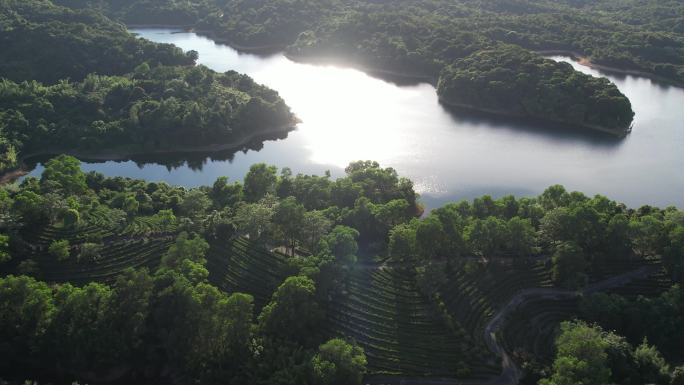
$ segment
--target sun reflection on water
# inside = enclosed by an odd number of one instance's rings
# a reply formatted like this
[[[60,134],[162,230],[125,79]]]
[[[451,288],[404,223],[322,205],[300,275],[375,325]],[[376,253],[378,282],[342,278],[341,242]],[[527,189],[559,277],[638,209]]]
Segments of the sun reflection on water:
[[[343,168],[351,161],[372,159],[387,167],[394,167],[400,175],[412,179],[424,200],[433,199],[432,205],[488,193],[497,196],[508,194],[525,195],[537,194],[550,185],[558,183],[589,194],[600,193],[634,206],[649,204],[664,206],[682,203],[680,191],[684,190],[684,173],[673,172],[673,167],[683,163],[684,130],[680,128],[684,117],[684,89],[655,84],[646,78],[608,76],[632,101],[636,114],[635,128],[631,135],[620,141],[579,133],[555,131],[546,127],[468,114],[447,112],[438,102],[435,90],[431,85],[397,86],[352,69],[296,63],[279,54],[268,57],[244,54],[192,33],[179,33],[163,30],[137,30],[143,36],[154,41],[175,44],[185,50],[198,50],[200,62],[217,71],[233,70],[250,75],[258,82],[277,90],[303,122],[284,140],[264,142],[261,150],[238,152],[231,160],[207,160],[200,171],[186,166],[168,171],[163,165],[148,164],[141,168],[134,162],[89,163],[84,168],[115,175],[161,180],[188,186],[209,185],[220,175],[240,181],[252,164],[261,162],[290,167],[295,173],[320,174],[329,169],[334,177],[343,175]],[[580,71],[604,75],[584,67],[577,67]]]
[[[415,98],[417,103],[422,96],[420,92],[395,93],[396,87],[356,70],[331,66],[295,65],[288,74],[293,76],[282,76],[277,72],[262,71],[254,77],[263,77],[266,83],[273,85],[287,101],[302,122],[298,127],[299,133],[304,139],[310,161],[344,167],[351,161],[361,159],[373,159],[382,163],[397,158],[416,156],[411,141],[415,133],[408,133],[404,130],[397,129],[415,114],[401,107],[411,102],[405,99]],[[368,81],[377,82],[374,87],[368,87]],[[272,66],[271,68],[284,68],[281,66]],[[299,71],[301,76],[296,76]]]

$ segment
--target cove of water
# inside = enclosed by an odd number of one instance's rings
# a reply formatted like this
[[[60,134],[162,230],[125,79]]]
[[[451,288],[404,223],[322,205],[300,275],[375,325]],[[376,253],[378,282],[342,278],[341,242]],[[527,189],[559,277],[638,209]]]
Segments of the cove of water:
[[[647,204],[684,206],[684,89],[660,84],[645,78],[607,74],[580,65],[565,57],[552,57],[570,63],[578,70],[596,76],[607,76],[631,99],[636,114],[633,132],[625,138],[618,139],[591,132],[575,132],[505,119],[449,112],[439,104],[434,87],[428,84],[400,85],[373,77],[354,69],[296,63],[279,54],[264,57],[251,54],[242,54],[231,48],[195,34],[166,29],[132,30],[143,37],[156,42],[172,43],[186,50],[198,50],[199,62],[217,71],[233,70],[250,75],[257,81],[277,90],[302,121],[286,139],[265,142],[260,150],[250,150],[234,154],[230,160],[213,160],[209,154],[197,162],[182,162],[175,168],[153,163],[119,162],[83,162],[84,171],[95,170],[109,176],[125,176],[191,187],[212,184],[218,176],[228,176],[233,180],[241,180],[251,164],[261,162],[292,168],[293,173],[322,174],[328,169],[334,177],[344,175],[344,167],[353,160],[377,160],[382,166],[395,168],[400,175],[411,179],[428,207],[435,207],[447,202],[489,194],[497,197],[508,194],[523,196],[537,195],[550,185],[563,184],[567,189],[582,191],[589,195],[602,194],[635,207]],[[39,175],[43,168],[39,165],[30,175]]]

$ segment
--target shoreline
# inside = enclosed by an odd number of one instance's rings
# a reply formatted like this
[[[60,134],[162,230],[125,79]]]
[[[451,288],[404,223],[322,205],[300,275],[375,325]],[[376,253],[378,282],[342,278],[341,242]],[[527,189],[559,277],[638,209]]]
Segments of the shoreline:
[[[240,52],[259,54],[270,54],[280,52],[285,50],[286,46],[277,44],[256,46],[252,45],[245,45],[239,44],[227,38],[220,35],[215,31],[204,29],[198,29],[193,25],[154,24],[122,24],[130,31],[130,29],[178,29],[188,33],[195,33],[199,36],[205,37],[213,41],[215,44],[226,45]]]
[[[575,51],[561,50],[540,50],[535,52],[541,55],[552,55],[567,56],[584,66],[611,74],[635,76],[649,79],[667,85],[679,87],[684,87],[684,82],[679,81],[641,70],[633,70],[605,65],[593,62],[590,58]]]
[[[287,51],[285,47],[275,45],[271,46],[243,46],[236,44],[225,38],[218,37],[216,32],[208,30],[196,30],[191,26],[167,25],[163,26],[151,24],[145,25],[128,25],[129,28],[174,28],[183,29],[211,39],[217,44],[226,45],[239,51],[256,53],[261,52],[280,52],[288,59],[296,63],[316,65],[336,65],[342,68],[354,69],[386,81],[400,79],[417,83],[428,83],[437,89],[439,79],[426,74],[410,73],[388,69],[373,67],[356,62],[342,59],[334,56],[316,55],[299,55]],[[490,114],[501,117],[510,117],[535,120],[541,123],[551,123],[604,133],[621,139],[631,132],[632,127],[619,130],[588,124],[573,124],[563,121],[511,113],[488,108],[450,102],[438,96],[440,103],[450,107]],[[601,66],[593,63],[586,57],[575,51],[555,50],[544,50],[540,51],[533,51],[541,55],[559,55],[568,56],[582,65],[611,72],[611,67]],[[649,73],[632,73],[636,71],[615,69],[615,72],[619,73],[652,78]]]
[[[210,153],[214,153],[227,150],[236,149],[247,144],[252,141],[264,136],[271,134],[288,134],[296,129],[296,122],[282,125],[257,133],[252,133],[234,141],[218,144],[213,144],[193,146],[184,146],[146,151],[139,150],[129,151],[118,149],[103,150],[96,152],[90,152],[78,150],[60,149],[55,150],[53,149],[30,153],[22,157],[22,161],[41,156],[46,156],[60,154],[65,154],[86,159],[100,161],[119,161],[128,160],[132,157],[139,156],[176,154]]]
[[[296,63],[318,65],[336,65],[343,68],[355,69],[370,75],[380,75],[376,77],[383,79],[383,76],[400,78],[412,81],[428,83],[436,87],[438,79],[430,75],[424,74],[404,72],[378,67],[374,67],[353,62],[344,62],[343,59],[333,57],[306,55],[296,55],[286,51],[287,46],[278,44],[257,46],[251,45],[242,45],[220,35],[216,31],[201,29],[196,29],[191,25],[153,24],[126,24],[125,27],[132,29],[155,29],[159,28],[172,29],[180,29],[184,32],[195,33],[200,36],[206,37],[214,41],[214,43],[228,46],[240,52],[253,53],[257,54],[261,53],[265,54],[282,52],[286,58]]]
[[[16,168],[12,170],[3,173],[0,177],[0,186],[15,181],[15,180],[28,174],[31,171],[28,171],[26,166],[22,161],[22,164]]]
[[[283,51],[284,56],[297,63],[312,64],[326,64],[326,60],[333,58],[322,56],[318,58],[305,55],[298,56],[286,51],[287,45],[277,44],[257,46],[242,45],[220,35],[215,30],[197,29],[192,25],[154,24],[121,24],[128,29],[153,29],[158,28],[181,29],[185,32],[192,32],[210,39],[216,43],[225,45],[242,52],[260,54],[271,54]],[[672,86],[684,87],[684,82],[679,81],[641,70],[632,70],[595,63],[587,56],[576,51],[556,49],[546,50],[538,50],[530,49],[530,51],[543,55],[556,55],[567,56],[584,66],[609,73],[642,77]],[[402,72],[352,63],[345,63],[344,67],[357,69],[370,75],[375,74],[392,76],[429,83],[436,87],[437,80],[430,75]]]
[[[390,77],[405,79],[409,81],[414,81],[418,83],[427,83],[436,87],[438,79],[428,74],[412,73],[383,68],[370,66],[345,60],[333,56],[299,55],[284,51],[284,56],[290,60],[297,63],[319,65],[335,65],[344,68],[354,69],[365,73],[383,79]]]
[[[451,102],[440,97],[439,98],[439,102],[446,106],[454,108],[486,113],[498,116],[503,116],[521,119],[527,119],[539,123],[537,124],[546,123],[555,124],[569,128],[576,127],[587,130],[597,131],[603,133],[611,135],[618,138],[625,138],[631,131],[631,127],[623,129],[613,129],[596,125],[571,123],[559,120],[528,115],[512,113],[510,112],[482,107],[478,107],[473,105],[460,103]]]
[[[239,51],[250,52],[281,52],[288,59],[296,63],[319,65],[334,65],[344,68],[354,69],[385,81],[402,80],[413,83],[427,83],[437,88],[439,79],[427,74],[411,73],[376,67],[371,66],[333,56],[319,55],[305,55],[288,52],[285,47],[276,45],[270,46],[240,46],[227,39],[219,37],[217,33],[209,30],[196,30],[189,26],[168,26],[164,28],[177,28],[186,30],[211,39],[217,44],[223,44]],[[440,102],[448,106],[491,114],[497,116],[506,116],[525,119],[531,119],[541,122],[545,122],[596,131],[622,138],[631,132],[632,126],[622,129],[614,129],[588,124],[574,124],[559,120],[517,114],[470,105],[449,102],[438,96]],[[657,76],[645,72],[615,69],[593,63],[586,57],[575,51],[557,50],[541,50],[536,52],[541,55],[559,55],[568,56],[582,65],[606,71],[655,79]],[[152,24],[146,25],[128,25],[132,28],[159,28],[160,26]]]
[[[21,166],[14,170],[3,173],[0,177],[0,185],[11,182],[31,172],[25,161],[39,157],[63,154],[70,155],[83,160],[102,161],[127,161],[134,157],[176,154],[189,154],[204,153],[208,156],[214,153],[229,150],[236,150],[259,138],[274,134],[288,134],[296,129],[299,120],[297,118],[295,121],[268,129],[257,133],[251,133],[233,141],[219,144],[213,144],[194,146],[185,146],[145,151],[140,150],[108,149],[92,152],[75,149],[48,149],[40,151],[35,151],[21,156],[20,160]],[[264,141],[269,140],[264,137]]]

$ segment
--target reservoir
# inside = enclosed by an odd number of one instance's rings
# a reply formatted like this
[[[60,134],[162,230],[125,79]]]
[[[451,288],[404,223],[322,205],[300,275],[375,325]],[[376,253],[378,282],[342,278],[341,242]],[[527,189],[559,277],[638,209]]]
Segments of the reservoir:
[[[449,111],[439,104],[434,87],[426,83],[405,85],[380,79],[350,68],[304,64],[291,61],[282,54],[263,56],[242,53],[196,34],[168,29],[143,29],[132,31],[152,41],[175,44],[184,50],[196,50],[199,54],[199,63],[221,72],[231,70],[248,74],[257,81],[278,91],[302,122],[284,139],[267,141],[259,148],[238,152],[230,156],[195,156],[189,161],[182,157],[161,163],[138,161],[83,162],[85,171],[96,170],[108,176],[125,176],[182,185],[190,187],[212,184],[219,175],[240,181],[252,163],[263,162],[291,168],[293,173],[322,174],[328,169],[334,177],[344,175],[344,167],[353,160],[376,160],[384,167],[394,167],[400,175],[411,179],[427,207],[436,207],[448,201],[468,199],[485,194],[526,196],[537,195],[550,185],[563,184],[567,189],[582,191],[589,195],[602,194],[633,207],[649,204],[665,207],[669,205],[684,206],[684,89],[666,85],[641,77],[606,74],[557,56],[552,59],[567,61],[580,71],[597,76],[607,76],[631,101],[636,115],[632,134],[620,139],[597,133],[556,128],[475,114]],[[38,175],[42,169],[39,165],[31,174]]]

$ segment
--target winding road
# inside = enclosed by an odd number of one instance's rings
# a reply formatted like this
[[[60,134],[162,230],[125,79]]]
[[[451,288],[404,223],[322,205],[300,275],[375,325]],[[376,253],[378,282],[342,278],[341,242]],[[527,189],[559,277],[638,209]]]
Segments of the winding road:
[[[461,380],[450,378],[408,378],[388,376],[373,376],[363,380],[366,385],[517,385],[522,375],[522,371],[496,339],[496,333],[502,326],[509,315],[515,310],[527,302],[543,299],[555,299],[559,300],[574,298],[624,286],[637,279],[645,278],[659,271],[661,267],[656,265],[650,265],[622,274],[611,277],[588,285],[581,290],[577,291],[548,288],[539,288],[525,289],[518,292],[510,299],[508,303],[499,309],[487,324],[484,330],[485,342],[489,350],[502,358],[502,373],[497,377],[483,381]]]

